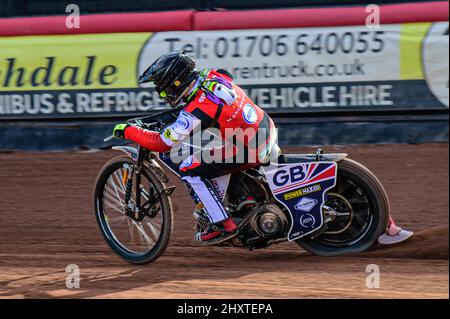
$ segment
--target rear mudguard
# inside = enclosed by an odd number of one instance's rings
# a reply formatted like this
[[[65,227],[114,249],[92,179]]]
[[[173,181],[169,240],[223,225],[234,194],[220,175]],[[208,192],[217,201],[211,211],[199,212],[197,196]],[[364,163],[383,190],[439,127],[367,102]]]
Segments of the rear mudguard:
[[[280,158],[280,162],[263,167],[263,171],[269,184],[272,194],[277,201],[286,208],[289,213],[291,220],[291,225],[288,234],[288,240],[293,241],[315,232],[319,230],[323,225],[324,221],[322,210],[323,206],[326,201],[326,192],[336,186],[337,172],[337,162],[347,157],[347,154],[335,154],[321,155],[317,161],[318,156],[311,154],[306,155],[284,155]]]

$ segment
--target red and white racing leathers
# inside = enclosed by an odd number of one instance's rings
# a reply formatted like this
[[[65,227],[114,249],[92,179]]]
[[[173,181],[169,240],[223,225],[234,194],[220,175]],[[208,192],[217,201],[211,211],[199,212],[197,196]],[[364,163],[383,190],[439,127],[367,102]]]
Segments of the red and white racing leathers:
[[[194,130],[200,128],[201,133],[208,129],[216,129],[222,140],[224,145],[231,145],[231,149],[223,147],[215,151],[220,152],[219,161],[210,162],[205,161],[200,151],[183,160],[179,168],[183,180],[189,184],[204,206],[210,217],[211,222],[216,223],[228,218],[219,195],[209,181],[209,179],[225,175],[232,172],[258,166],[269,157],[272,149],[276,144],[276,133],[275,126],[271,118],[247,96],[241,88],[233,83],[229,76],[216,70],[204,70],[193,89],[188,94],[188,103],[180,113],[176,121],[159,133],[146,130],[136,127],[128,127],[125,132],[125,138],[132,140],[151,151],[164,152],[169,150],[179,142],[191,136]]]

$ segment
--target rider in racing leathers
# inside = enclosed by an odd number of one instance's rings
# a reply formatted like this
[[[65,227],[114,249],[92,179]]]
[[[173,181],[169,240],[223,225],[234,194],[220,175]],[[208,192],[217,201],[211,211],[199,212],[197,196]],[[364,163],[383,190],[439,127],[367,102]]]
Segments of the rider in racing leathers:
[[[236,235],[238,229],[223,204],[219,194],[211,183],[211,179],[260,165],[262,159],[267,158],[276,144],[275,126],[272,120],[263,110],[253,103],[240,87],[234,84],[231,75],[225,70],[208,69],[201,72],[196,69],[194,60],[183,52],[174,52],[162,56],[155,61],[140,78],[139,83],[154,82],[158,92],[172,107],[176,107],[182,101],[186,103],[175,122],[164,129],[162,133],[145,130],[141,128],[124,124],[118,125],[114,132],[114,136],[129,139],[152,151],[165,152],[191,135],[198,124],[202,131],[214,127],[226,140],[226,131],[230,129],[242,130],[245,134],[234,135],[231,152],[227,152],[221,148],[215,151],[222,153],[219,160],[214,162],[206,162],[199,153],[195,153],[184,160],[179,167],[180,174],[191,190],[191,194],[197,204],[203,206],[211,223],[209,229],[196,235],[196,239],[202,242],[215,243],[229,239]],[[257,144],[251,143],[257,139]]]
[[[175,122],[158,133],[127,124],[118,124],[114,130],[114,136],[131,140],[152,151],[166,152],[191,135],[198,124],[202,130],[215,127],[226,140],[226,129],[242,129],[246,133],[232,140],[232,152],[221,156],[222,161],[206,162],[199,153],[195,153],[184,160],[178,168],[183,181],[189,186],[193,200],[207,212],[210,222],[210,228],[196,234],[196,239],[201,242],[216,243],[229,239],[237,234],[237,227],[224,206],[216,188],[211,183],[211,179],[234,172],[258,166],[271,155],[272,150],[277,148],[275,126],[271,118],[247,96],[241,88],[233,83],[232,77],[227,71],[211,69],[200,71],[195,67],[195,61],[181,50],[162,55],[139,77],[139,84],[153,82],[159,95],[174,108],[182,102],[186,103]],[[389,227],[386,233],[380,237],[380,242],[390,244],[403,241],[410,237],[413,233],[398,228],[390,217]],[[243,153],[244,161],[237,161]],[[257,144],[249,142],[258,139]]]

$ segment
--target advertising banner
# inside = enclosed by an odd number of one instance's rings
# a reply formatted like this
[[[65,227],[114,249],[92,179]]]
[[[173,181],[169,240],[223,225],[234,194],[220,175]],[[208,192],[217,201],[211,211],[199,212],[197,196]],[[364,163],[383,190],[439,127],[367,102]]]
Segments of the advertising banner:
[[[395,110],[425,110],[448,109],[449,103],[448,79],[449,73],[449,53],[448,22],[383,25],[376,29],[359,26],[327,28],[302,28],[214,31],[189,31],[150,33],[129,33],[19,37],[0,37],[0,119],[24,118],[73,118],[115,116],[139,114],[151,107],[157,110],[167,107],[152,87],[138,87],[137,77],[160,55],[173,50],[184,50],[195,58],[199,68],[225,68],[233,75],[236,83],[242,85],[251,98],[270,113],[283,113]]]

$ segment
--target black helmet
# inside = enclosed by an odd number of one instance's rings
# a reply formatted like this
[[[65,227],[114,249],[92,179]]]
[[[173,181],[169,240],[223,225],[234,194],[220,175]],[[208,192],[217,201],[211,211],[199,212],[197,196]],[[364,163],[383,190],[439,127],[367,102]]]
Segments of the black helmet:
[[[155,84],[157,92],[173,107],[177,106],[186,92],[190,84],[196,79],[198,72],[196,68],[194,59],[189,56],[182,51],[176,51],[160,56],[139,78],[139,84],[151,82]]]

